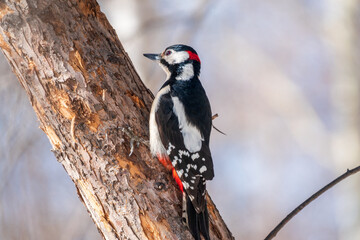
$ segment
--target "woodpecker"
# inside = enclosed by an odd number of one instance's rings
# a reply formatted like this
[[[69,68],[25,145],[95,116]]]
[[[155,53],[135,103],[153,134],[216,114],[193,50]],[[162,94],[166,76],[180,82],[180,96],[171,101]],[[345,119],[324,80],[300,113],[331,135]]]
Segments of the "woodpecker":
[[[161,54],[144,54],[144,56],[159,63],[167,75],[166,80],[156,95],[151,108],[149,123],[150,141],[150,150],[168,170],[170,170],[183,195],[182,208],[182,218],[184,222],[189,228],[193,236],[196,240],[200,240],[200,234],[207,240],[210,239],[209,234],[209,226],[207,205],[205,197],[206,187],[206,180],[212,180],[214,176],[213,164],[209,146],[209,142],[212,125],[212,116],[210,104],[204,89],[199,79],[201,63],[197,53],[192,47],[180,44],[168,47]]]

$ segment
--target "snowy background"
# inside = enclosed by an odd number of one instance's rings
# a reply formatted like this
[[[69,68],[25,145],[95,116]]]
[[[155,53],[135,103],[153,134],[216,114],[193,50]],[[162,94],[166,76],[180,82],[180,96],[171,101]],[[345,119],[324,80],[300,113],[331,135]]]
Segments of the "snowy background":
[[[215,179],[208,183],[209,193],[236,239],[257,240],[262,239],[294,208],[317,190],[350,168],[356,167],[360,162],[360,8],[357,0],[272,0],[221,0],[144,1],[136,0],[100,0],[99,4],[114,28],[145,84],[155,93],[165,79],[165,75],[157,65],[143,57],[142,53],[159,53],[171,44],[182,43],[195,47],[202,61],[201,80],[206,90],[214,112],[220,115],[213,123],[228,136],[213,131],[211,141],[215,170]],[[51,146],[45,134],[38,128],[39,124],[24,91],[1,54],[0,64],[0,239],[72,240],[101,239],[85,208],[77,197],[75,187],[50,150]],[[360,174],[351,177],[326,193],[296,216],[275,238],[281,240],[360,240]]]

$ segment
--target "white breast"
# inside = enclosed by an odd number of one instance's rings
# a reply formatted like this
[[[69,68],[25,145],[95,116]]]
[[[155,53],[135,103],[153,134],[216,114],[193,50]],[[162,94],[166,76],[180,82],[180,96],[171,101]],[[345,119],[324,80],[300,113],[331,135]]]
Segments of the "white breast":
[[[150,139],[150,148],[151,152],[154,156],[158,154],[166,154],[166,150],[163,144],[162,143],[159,133],[158,128],[155,117],[155,114],[158,108],[160,99],[162,95],[167,94],[170,90],[170,86],[165,86],[167,87],[162,88],[157,94],[152,104],[150,115],[149,125]]]

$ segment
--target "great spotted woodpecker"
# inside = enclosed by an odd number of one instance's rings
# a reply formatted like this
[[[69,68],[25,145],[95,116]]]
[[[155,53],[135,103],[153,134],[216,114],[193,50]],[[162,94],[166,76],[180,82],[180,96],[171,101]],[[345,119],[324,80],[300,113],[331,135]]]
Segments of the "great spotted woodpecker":
[[[156,96],[152,105],[149,122],[150,134],[150,148],[153,155],[157,157],[164,166],[170,170],[180,189],[183,194],[183,210],[182,215],[184,223],[188,226],[193,236],[196,240],[200,240],[200,233],[206,240],[210,239],[209,232],[208,211],[205,197],[206,187],[206,180],[210,180],[214,178],[213,164],[211,154],[209,147],[209,141],[212,124],[212,116],[210,104],[199,78],[201,62],[195,50],[188,46],[179,44],[168,47],[160,54],[144,54],[144,56],[159,63],[167,75],[166,81],[162,86]]]

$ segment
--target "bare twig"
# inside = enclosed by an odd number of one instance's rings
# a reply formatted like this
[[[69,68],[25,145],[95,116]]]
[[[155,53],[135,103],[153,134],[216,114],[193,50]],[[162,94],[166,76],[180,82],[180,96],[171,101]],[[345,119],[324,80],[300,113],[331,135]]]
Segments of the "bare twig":
[[[265,239],[266,240],[270,240],[274,238],[277,234],[285,225],[288,222],[299,212],[318,197],[329,189],[346,178],[360,171],[360,166],[357,167],[350,170],[348,169],[346,173],[343,174],[325,186],[315,193],[305,201],[302,203],[284,218],[268,235]]]
[[[226,136],[226,134],[213,125],[212,126],[213,128],[220,133]]]
[[[215,130],[224,135],[226,135],[226,134],[217,128],[212,124],[212,126]],[[218,113],[217,113],[212,116],[212,120],[217,119],[215,118],[219,117]]]

